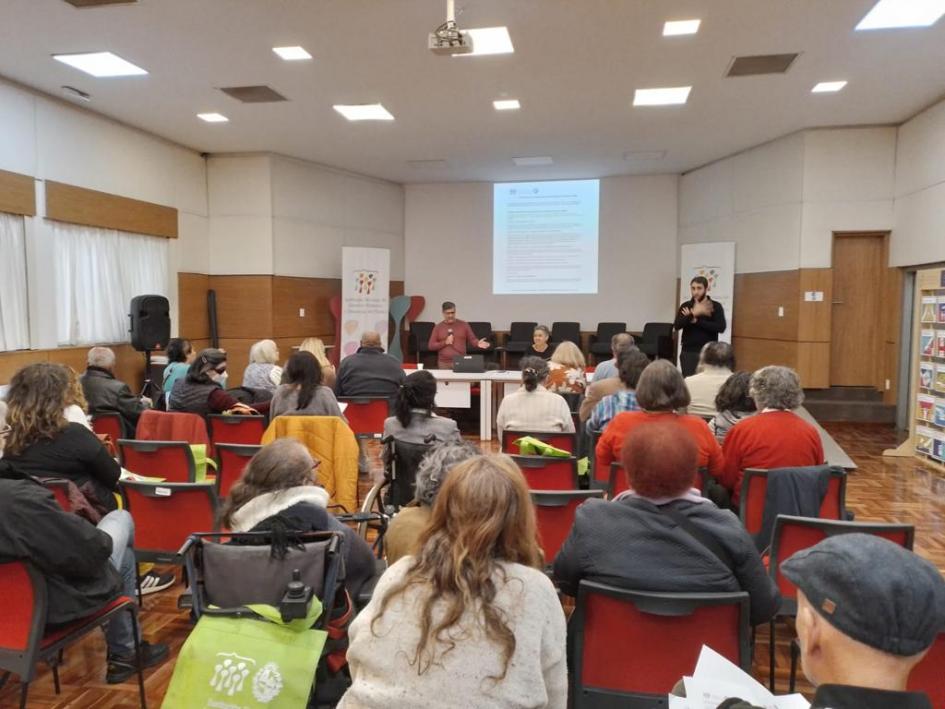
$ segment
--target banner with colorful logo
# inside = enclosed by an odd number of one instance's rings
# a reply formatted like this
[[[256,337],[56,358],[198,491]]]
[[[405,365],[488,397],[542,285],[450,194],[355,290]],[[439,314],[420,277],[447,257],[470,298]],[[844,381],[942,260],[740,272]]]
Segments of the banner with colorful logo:
[[[389,305],[390,251],[386,249],[355,247],[343,247],[343,257],[341,336],[339,359],[355,353],[360,345],[362,334],[368,330],[380,333],[382,345],[386,351],[388,339]]]
[[[684,244],[680,246],[680,284],[679,303],[690,300],[690,281],[697,276],[703,276],[709,281],[708,293],[711,298],[722,305],[727,323],[726,331],[719,336],[720,341],[730,342],[733,329],[733,306],[735,263],[735,242],[714,242],[710,243]]]

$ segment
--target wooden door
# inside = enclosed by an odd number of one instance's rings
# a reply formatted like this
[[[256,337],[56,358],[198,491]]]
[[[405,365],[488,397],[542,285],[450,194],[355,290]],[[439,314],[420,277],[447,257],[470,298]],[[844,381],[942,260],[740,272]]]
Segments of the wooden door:
[[[831,386],[875,386],[883,335],[883,301],[884,265],[882,261],[884,246],[884,235],[835,235],[833,249],[833,306],[832,311],[830,381]]]

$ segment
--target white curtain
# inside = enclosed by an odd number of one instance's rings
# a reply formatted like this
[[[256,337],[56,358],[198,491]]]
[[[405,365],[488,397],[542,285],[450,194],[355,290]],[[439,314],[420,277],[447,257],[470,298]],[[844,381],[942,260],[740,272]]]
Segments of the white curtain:
[[[29,348],[28,302],[24,220],[22,216],[4,213],[0,213],[0,351],[24,349]]]
[[[166,239],[92,227],[53,222],[56,257],[56,293],[57,337],[59,346],[129,341],[129,303],[134,296],[148,294],[167,295],[168,267],[168,248]]]

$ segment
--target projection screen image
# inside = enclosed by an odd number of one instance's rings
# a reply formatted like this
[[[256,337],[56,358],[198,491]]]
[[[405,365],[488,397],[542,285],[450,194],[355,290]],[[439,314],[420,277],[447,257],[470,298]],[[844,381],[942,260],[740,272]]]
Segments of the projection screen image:
[[[599,180],[494,183],[493,216],[493,294],[597,294],[598,283]]]

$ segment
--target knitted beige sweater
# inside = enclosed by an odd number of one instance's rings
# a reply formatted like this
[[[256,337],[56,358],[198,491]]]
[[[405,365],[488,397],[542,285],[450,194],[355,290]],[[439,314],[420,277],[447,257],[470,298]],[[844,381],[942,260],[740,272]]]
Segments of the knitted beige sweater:
[[[498,682],[488,678],[501,672],[501,655],[498,646],[486,639],[474,612],[468,608],[458,627],[450,631],[456,647],[444,654],[438,647],[437,662],[420,675],[410,663],[419,638],[419,620],[422,592],[412,591],[393,600],[372,633],[371,624],[387,591],[404,576],[413,558],[408,556],[391,566],[379,581],[371,602],[352,623],[349,629],[350,644],[347,655],[354,682],[338,705],[339,709],[476,708],[522,709],[544,707],[565,709],[567,702],[567,673],[565,657],[566,630],[564,613],[552,584],[543,572],[518,564],[502,563],[494,576],[497,589],[495,604],[503,612],[516,638],[516,647],[505,678]],[[440,616],[441,609],[434,609],[434,621]]]

